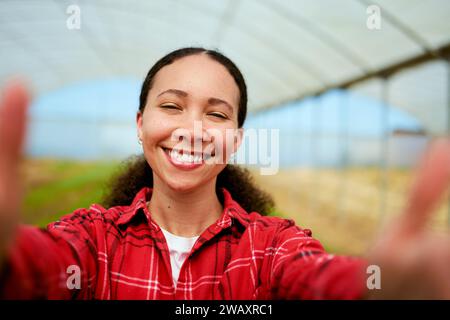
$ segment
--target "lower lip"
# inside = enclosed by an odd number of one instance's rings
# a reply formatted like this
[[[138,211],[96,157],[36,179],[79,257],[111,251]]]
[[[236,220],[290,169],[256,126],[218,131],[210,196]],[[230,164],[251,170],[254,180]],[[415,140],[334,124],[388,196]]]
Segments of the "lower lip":
[[[192,170],[202,166],[204,164],[204,160],[199,163],[191,163],[179,162],[173,159],[172,158],[165,149],[162,149],[168,160],[172,165],[179,169],[186,170]]]

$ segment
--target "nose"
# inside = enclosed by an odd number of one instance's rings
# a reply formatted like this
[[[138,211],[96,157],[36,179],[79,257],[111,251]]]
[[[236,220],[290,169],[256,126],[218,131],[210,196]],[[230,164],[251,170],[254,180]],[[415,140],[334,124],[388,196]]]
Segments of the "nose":
[[[188,148],[195,151],[202,151],[203,146],[211,142],[212,142],[212,136],[208,132],[205,127],[202,121],[197,119],[192,119],[187,121],[181,125],[173,131],[171,139],[176,142],[182,144],[182,148]]]

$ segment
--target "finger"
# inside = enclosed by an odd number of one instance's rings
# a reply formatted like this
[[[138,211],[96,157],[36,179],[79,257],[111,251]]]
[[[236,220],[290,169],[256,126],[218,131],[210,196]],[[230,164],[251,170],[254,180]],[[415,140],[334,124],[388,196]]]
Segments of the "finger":
[[[26,122],[26,114],[29,101],[29,95],[25,87],[19,82],[16,81],[11,83],[3,90],[2,97],[0,104],[0,144],[1,148],[0,157],[0,165],[4,166],[8,166],[17,164],[21,154],[24,142]]]
[[[419,165],[417,175],[410,192],[405,212],[401,217],[402,230],[408,234],[417,232],[423,229],[435,209],[442,199],[450,183],[450,138],[440,138],[433,143],[423,157]]]
[[[19,162],[24,141],[26,121],[26,113],[29,101],[29,96],[27,91],[21,83],[16,81],[6,86],[2,93],[0,101],[0,261],[4,251],[8,247],[17,224],[20,207],[21,194],[18,173]]]

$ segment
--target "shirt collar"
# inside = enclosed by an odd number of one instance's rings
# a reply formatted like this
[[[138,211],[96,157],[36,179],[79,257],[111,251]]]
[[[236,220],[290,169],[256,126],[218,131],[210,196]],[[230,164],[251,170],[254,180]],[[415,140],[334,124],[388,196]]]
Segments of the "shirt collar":
[[[250,216],[232,197],[230,192],[226,188],[222,187],[221,190],[223,194],[223,212],[217,223],[218,227],[225,228],[231,226],[233,222],[237,223],[245,227],[247,227],[251,220]],[[156,227],[155,223],[151,218],[150,212],[148,210],[146,203],[150,200],[152,192],[152,188],[148,187],[143,187],[136,195],[131,204],[127,207],[124,210],[117,221],[117,225],[124,225],[129,223],[132,219],[135,216],[140,212],[142,212],[150,223],[150,227]]]

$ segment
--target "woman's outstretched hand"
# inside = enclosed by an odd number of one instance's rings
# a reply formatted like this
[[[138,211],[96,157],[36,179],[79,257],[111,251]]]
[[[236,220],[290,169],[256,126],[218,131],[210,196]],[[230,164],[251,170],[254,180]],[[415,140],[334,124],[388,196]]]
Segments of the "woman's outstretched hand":
[[[369,256],[369,263],[380,266],[381,288],[369,290],[368,297],[378,299],[450,299],[450,237],[448,233],[440,234],[427,230],[427,223],[443,199],[450,183],[450,139],[441,138],[432,143],[419,165],[416,179],[410,192],[405,210],[391,222],[380,236]]]
[[[26,127],[26,115],[29,102],[29,95],[26,89],[21,83],[16,81],[9,84],[5,87],[1,95],[0,102],[0,269],[6,249],[12,239],[18,220],[21,204],[22,192],[21,192],[19,172]]]

